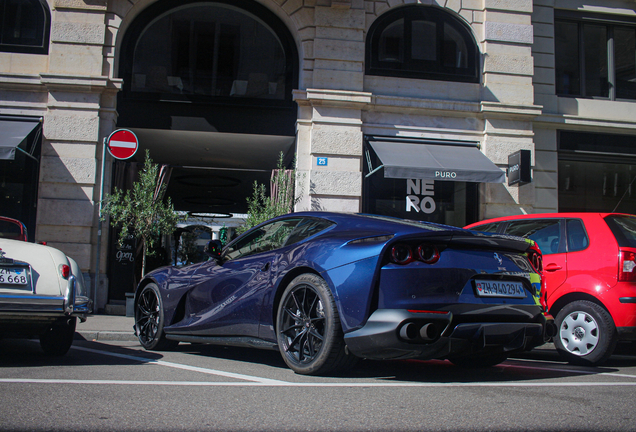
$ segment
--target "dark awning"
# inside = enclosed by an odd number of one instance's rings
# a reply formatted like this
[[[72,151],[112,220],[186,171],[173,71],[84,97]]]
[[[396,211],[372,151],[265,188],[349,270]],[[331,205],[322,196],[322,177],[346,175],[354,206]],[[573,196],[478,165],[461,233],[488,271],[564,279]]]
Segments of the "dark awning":
[[[381,141],[368,141],[383,165],[373,168],[369,175],[383,167],[385,178],[416,179],[433,179],[437,180],[484,183],[503,183],[505,179],[505,172],[500,169],[475,146],[467,145],[450,145],[426,143],[412,143]]]
[[[172,169],[166,193],[171,199],[176,210],[209,213],[247,213],[247,198],[252,196],[255,181],[260,184],[269,185],[272,170],[277,168],[280,152],[284,154],[283,165],[288,168],[295,155],[295,137],[266,135],[130,128],[138,138],[139,148],[135,155],[126,162],[143,162],[147,148],[154,163],[169,165]]]
[[[285,166],[293,159],[294,151],[295,136],[281,136],[211,132],[164,130],[151,129],[131,128],[139,140],[139,148],[133,159],[138,162],[143,162],[146,149],[149,149],[151,158],[155,163],[168,164],[174,167],[212,168],[242,170],[260,170],[269,172],[276,167],[280,152],[285,156]]]
[[[5,120],[5,118],[0,118],[0,160],[14,160],[16,149],[35,159],[30,153],[29,151],[19,147],[30,133],[36,128],[41,125],[39,119],[27,119]]]

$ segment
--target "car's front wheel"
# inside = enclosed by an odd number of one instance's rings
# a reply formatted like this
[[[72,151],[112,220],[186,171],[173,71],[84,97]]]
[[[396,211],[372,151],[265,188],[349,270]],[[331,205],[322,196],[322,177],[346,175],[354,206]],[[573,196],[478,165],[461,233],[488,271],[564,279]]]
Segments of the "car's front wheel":
[[[554,339],[556,349],[563,358],[573,364],[589,366],[600,364],[609,358],[613,352],[617,342],[617,336],[613,319],[605,309],[593,302],[581,300],[570,303],[560,310],[556,317],[557,333]]]
[[[70,318],[62,318],[57,321],[44,333],[40,335],[40,345],[45,354],[53,356],[62,356],[66,354],[71,347],[74,337],[76,326],[76,320],[75,316]]]
[[[352,355],[346,352],[342,328],[334,299],[325,281],[320,277],[314,274],[304,274],[295,278],[288,286],[284,292],[280,301],[277,316],[277,336],[279,349],[287,365],[297,373],[309,375],[321,375],[343,371],[353,366],[357,359]]]
[[[164,329],[165,324],[163,303],[158,288],[153,282],[144,287],[137,298],[135,305],[135,330],[138,338],[142,346],[149,350],[164,350],[172,348],[176,346],[179,342],[166,339]]]

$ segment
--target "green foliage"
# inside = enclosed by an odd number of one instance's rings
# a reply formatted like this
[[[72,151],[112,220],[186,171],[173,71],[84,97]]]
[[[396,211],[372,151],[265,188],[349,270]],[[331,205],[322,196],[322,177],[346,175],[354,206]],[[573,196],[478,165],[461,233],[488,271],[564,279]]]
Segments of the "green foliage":
[[[237,232],[241,233],[253,227],[274,217],[287,214],[293,211],[294,205],[300,201],[301,196],[295,196],[295,190],[294,185],[296,178],[296,169],[285,170],[284,163],[284,156],[281,151],[277,165],[277,169],[274,171],[272,184],[273,184],[272,196],[267,196],[266,190],[266,186],[255,181],[253,191],[252,197],[247,199],[248,211],[248,216],[243,226],[238,228]]]
[[[147,151],[143,170],[139,174],[139,180],[134,183],[131,190],[125,191],[115,188],[114,193],[104,198],[101,217],[103,221],[105,215],[110,216],[110,225],[121,228],[118,240],[119,245],[123,245],[124,240],[130,235],[141,240],[143,247],[142,277],[145,270],[146,254],[152,254],[156,241],[163,235],[168,235],[175,231],[179,216],[174,210],[173,205],[169,197],[165,203],[161,198],[164,194],[167,185],[163,184],[158,190],[158,166],[152,162]]]

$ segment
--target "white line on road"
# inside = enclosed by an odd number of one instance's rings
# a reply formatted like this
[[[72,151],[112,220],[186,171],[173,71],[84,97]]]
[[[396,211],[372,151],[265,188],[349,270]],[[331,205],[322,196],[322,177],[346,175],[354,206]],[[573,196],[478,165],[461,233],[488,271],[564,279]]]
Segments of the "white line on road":
[[[286,384],[286,382],[247,375],[234,373],[199,367],[186,365],[159,360],[151,359],[143,357],[122,354],[99,350],[88,348],[72,346],[71,348],[74,349],[93,353],[105,355],[137,361],[141,362],[191,371],[198,372],[242,380],[252,381],[263,384],[274,385],[281,383],[282,384]]]
[[[241,386],[272,387],[337,387],[360,388],[383,387],[609,387],[636,386],[636,382],[503,382],[431,383],[403,382],[388,383],[369,382],[363,383],[359,382],[315,383],[304,383],[267,380],[260,382],[207,382],[185,381],[146,381],[124,380],[82,380],[60,379],[34,379],[0,378],[0,383],[41,384],[70,384],[93,385],[146,385],[169,386],[195,386],[210,387]]]

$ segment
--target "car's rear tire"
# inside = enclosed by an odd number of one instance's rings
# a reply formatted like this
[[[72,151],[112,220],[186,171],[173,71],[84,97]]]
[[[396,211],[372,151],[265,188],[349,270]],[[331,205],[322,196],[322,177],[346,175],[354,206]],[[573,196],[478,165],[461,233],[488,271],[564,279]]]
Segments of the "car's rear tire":
[[[164,316],[164,309],[160,293],[158,288],[155,283],[150,283],[143,288],[136,300],[135,305],[135,331],[141,345],[148,350],[167,350],[177,346],[179,342],[166,339],[164,328],[165,323]]]
[[[617,342],[617,332],[611,315],[603,308],[597,304],[590,301],[580,300],[568,304],[559,311],[555,320],[557,327],[557,334],[554,338],[555,347],[562,358],[573,364],[588,366],[592,366],[600,364],[607,360],[613,352]]]
[[[332,374],[350,369],[357,361],[356,357],[346,352],[342,328],[334,299],[325,281],[317,275],[308,273],[296,277],[286,288],[281,298],[278,309],[276,323],[278,345],[282,356],[287,365],[298,374],[313,375]]]
[[[45,333],[40,335],[40,345],[45,354],[53,356],[62,356],[66,354],[71,347],[74,337],[77,319],[74,317],[70,317],[57,320]]]

